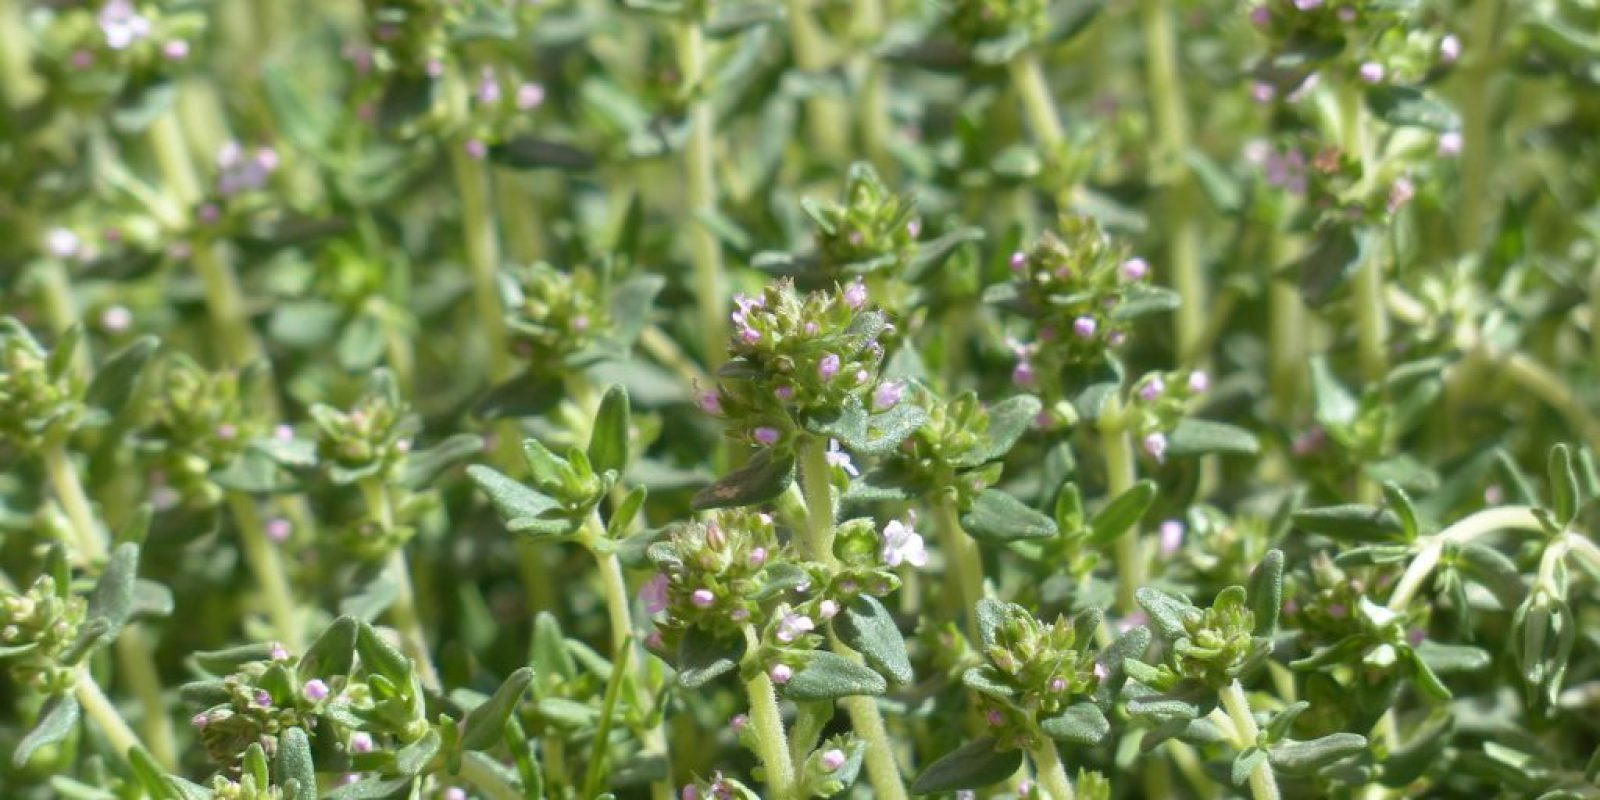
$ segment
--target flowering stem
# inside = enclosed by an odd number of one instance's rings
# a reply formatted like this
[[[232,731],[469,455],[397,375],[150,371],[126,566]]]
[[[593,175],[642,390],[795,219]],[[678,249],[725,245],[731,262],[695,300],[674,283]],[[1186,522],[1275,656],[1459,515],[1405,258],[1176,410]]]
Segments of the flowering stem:
[[[1035,764],[1036,776],[1048,800],[1075,800],[1075,791],[1061,761],[1054,740],[1040,735],[1040,742],[1028,750]]]
[[[1383,282],[1380,259],[1372,252],[1364,253],[1353,275],[1354,309],[1357,324],[1358,356],[1363,376],[1369,385],[1377,385],[1387,375],[1387,358],[1385,350],[1388,324],[1383,299]],[[1339,92],[1341,147],[1347,155],[1360,160],[1369,174],[1372,168],[1368,155],[1364,126],[1365,115],[1361,88],[1348,82]]]
[[[982,557],[977,544],[962,528],[951,492],[941,492],[933,503],[942,544],[945,551],[947,574],[954,573],[963,615],[966,619],[968,633],[975,642],[978,638],[975,607],[984,594]]]
[[[490,180],[483,164],[466,151],[466,142],[457,140],[449,144],[449,157],[460,197],[464,245],[478,320],[487,340],[491,381],[498,383],[509,378],[514,370],[497,280],[500,256],[495,221],[490,211]]]
[[[1133,486],[1137,478],[1131,436],[1126,427],[1118,400],[1114,398],[1108,401],[1099,418],[1100,431],[1102,435],[1107,474],[1107,490],[1109,498],[1119,497]],[[1130,613],[1137,609],[1135,593],[1144,581],[1145,566],[1140,545],[1139,525],[1134,524],[1115,543],[1115,557],[1118,579],[1116,590],[1116,606],[1122,613]]]
[[[1484,535],[1501,530],[1541,531],[1542,527],[1530,506],[1507,506],[1482,510],[1454,523],[1438,533],[1425,539],[1421,549],[1396,584],[1387,605],[1390,610],[1400,611],[1406,608],[1441,559],[1446,543],[1463,544]]]
[[[1155,156],[1158,177],[1166,184],[1170,204],[1166,216],[1171,222],[1169,253],[1173,286],[1181,298],[1174,320],[1178,361],[1183,366],[1201,362],[1209,307],[1208,294],[1199,251],[1199,216],[1191,201],[1193,190],[1184,161],[1189,147],[1188,123],[1182,85],[1178,72],[1178,54],[1173,28],[1173,13],[1169,0],[1143,0],[1141,6],[1149,87],[1159,149]]]
[[[288,575],[275,544],[268,539],[260,512],[252,498],[240,492],[227,492],[227,499],[238,529],[241,546],[250,569],[265,598],[268,613],[278,637],[290,652],[303,653],[304,641]]]
[[[129,752],[135,748],[143,747],[140,740],[96,682],[86,663],[79,667],[74,684],[74,693],[85,714],[95,722],[120,757],[127,761]]]
[[[1259,729],[1240,683],[1236,679],[1220,691],[1220,700],[1236,733],[1235,744],[1240,750],[1258,745]],[[1254,800],[1277,800],[1279,792],[1269,760],[1263,760],[1249,775],[1249,784]]]
[[[392,619],[415,662],[425,688],[437,691],[440,687],[439,677],[431,661],[430,649],[417,612],[414,593],[408,564],[403,548],[396,548],[391,556],[388,567],[396,586],[396,597],[390,609]],[[382,479],[375,476],[361,480],[359,485],[368,508],[385,532],[391,531],[395,523],[392,503]]]
[[[1461,199],[1459,225],[1461,247],[1464,252],[1472,252],[1483,246],[1488,229],[1484,221],[1494,198],[1489,179],[1493,155],[1491,116],[1492,73],[1496,62],[1496,50],[1502,24],[1500,10],[1502,0],[1475,0],[1470,9],[1470,33],[1466,48],[1468,61],[1464,66],[1461,82],[1465,90],[1462,97],[1463,146],[1460,191]]]
[[[135,627],[124,631],[115,642],[120,673],[137,695],[143,712],[142,727],[151,744],[150,751],[158,763],[169,769],[176,769],[178,765],[176,738],[163,696],[162,684],[155,664],[153,648],[145,630]]]
[[[1031,128],[1042,149],[1047,150],[1046,159],[1050,157],[1065,138],[1057,110],[1042,72],[1042,68],[1036,53],[1031,50],[1026,50],[1011,61],[1009,67],[1012,82],[1018,92]]]
[[[706,97],[706,46],[703,28],[698,19],[681,23],[677,31],[677,52],[685,88],[690,94],[689,107],[690,131],[684,154],[687,210],[690,216],[687,232],[693,265],[695,289],[699,297],[701,345],[705,362],[712,370],[723,361],[727,330],[724,303],[724,283],[721,247],[710,229],[698,219],[700,215],[715,213],[717,204],[714,157],[715,123],[714,110]]]
[[[833,563],[832,539],[834,510],[832,500],[831,467],[827,461],[825,446],[821,438],[813,435],[802,434],[798,445],[802,483],[801,487],[806,509],[806,524],[804,544],[808,556],[826,563]]]
[[[827,69],[827,42],[813,17],[809,0],[786,0],[792,56],[800,71],[810,77],[820,78]],[[805,106],[807,129],[812,146],[825,158],[838,156],[848,150],[846,139],[850,126],[844,117],[844,109],[838,98],[822,94],[814,94],[807,98]]]
[[[93,513],[76,468],[67,452],[62,437],[56,436],[45,442],[42,453],[48,475],[57,498],[65,511],[75,534],[77,555],[86,563],[94,563],[104,560],[107,555],[107,546],[103,536],[96,524]]]
[[[789,758],[786,737],[774,687],[765,671],[759,669],[745,684],[750,706],[750,729],[757,755],[764,769],[768,795],[773,800],[788,800],[793,796],[795,779],[794,767]],[[759,648],[759,638],[753,627],[747,626],[745,632],[748,648],[752,653]]]

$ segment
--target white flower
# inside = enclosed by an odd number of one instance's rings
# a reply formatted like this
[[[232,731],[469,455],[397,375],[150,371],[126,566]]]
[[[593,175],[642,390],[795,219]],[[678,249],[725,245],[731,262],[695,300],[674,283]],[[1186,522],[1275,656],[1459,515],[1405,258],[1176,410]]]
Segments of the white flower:
[[[122,50],[149,36],[151,29],[150,21],[139,13],[131,0],[110,0],[102,7],[98,17],[98,23],[105,37],[107,46],[114,50]]]
[[[850,455],[841,449],[839,442],[835,439],[830,439],[828,449],[825,455],[826,461],[830,466],[842,468],[850,477],[857,477],[859,473],[858,469],[854,466]]]
[[[791,643],[801,636],[815,629],[815,622],[808,616],[791,612],[782,617],[777,627],[776,638],[783,643]]]
[[[892,520],[883,528],[883,546],[881,555],[885,563],[891,567],[897,567],[903,562],[919,568],[927,564],[927,554],[923,538],[914,529],[915,517],[914,513],[908,513],[906,521]]]

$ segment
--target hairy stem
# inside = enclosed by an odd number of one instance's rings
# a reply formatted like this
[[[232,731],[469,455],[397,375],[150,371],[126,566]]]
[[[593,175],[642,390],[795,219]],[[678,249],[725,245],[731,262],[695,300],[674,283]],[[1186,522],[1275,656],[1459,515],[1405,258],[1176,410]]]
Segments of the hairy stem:
[[[437,671],[432,663],[430,648],[417,611],[414,592],[408,562],[403,548],[396,548],[390,557],[388,567],[391,577],[396,583],[396,598],[389,610],[391,619],[415,662],[423,684],[428,689],[436,691],[441,687]],[[359,485],[368,508],[385,532],[393,529],[395,521],[392,501],[381,478],[370,477],[361,481]]]
[[[268,539],[260,512],[253,498],[239,492],[228,492],[227,499],[237,525],[242,550],[253,575],[264,596],[268,613],[277,635],[288,650],[295,653],[303,652],[305,644],[289,578],[276,545]]]
[[[769,797],[773,800],[790,800],[794,794],[795,771],[788,754],[788,746],[774,686],[765,671],[758,671],[744,684],[750,705],[750,731],[755,743],[756,754],[763,767]],[[749,648],[753,653],[759,646],[759,638],[753,627],[746,627],[745,633]]]
[[[689,216],[686,233],[688,237],[700,314],[699,330],[704,361],[712,370],[723,361],[727,330],[724,302],[725,293],[721,247],[710,229],[699,220],[700,215],[716,213],[717,201],[714,155],[716,121],[713,108],[706,96],[706,45],[704,33],[699,20],[680,24],[677,33],[677,52],[685,86],[691,94],[689,105],[690,131],[684,154],[686,203]]]
[[[1259,729],[1240,683],[1235,680],[1220,691],[1220,700],[1236,732],[1235,745],[1241,749],[1255,746],[1259,735]],[[1279,793],[1274,774],[1269,761],[1264,760],[1250,773],[1249,782],[1251,793],[1255,800],[1277,800]]]
[[[482,328],[489,352],[490,378],[495,384],[508,379],[514,370],[497,279],[500,259],[499,241],[491,208],[491,190],[489,174],[482,163],[467,152],[465,141],[456,141],[449,144],[449,156],[460,198],[464,247],[478,322]]]
[[[1117,400],[1113,399],[1107,403],[1098,420],[1102,436],[1107,475],[1107,491],[1110,498],[1118,497],[1133,486],[1137,478],[1131,435],[1127,429]],[[1137,609],[1135,592],[1143,585],[1146,571],[1140,538],[1139,526],[1135,523],[1115,542],[1115,559],[1117,572],[1116,605],[1120,612],[1129,613]]]
[[[11,111],[19,112],[36,100],[43,87],[30,65],[32,49],[30,37],[24,18],[26,7],[31,4],[14,0],[0,0],[0,98]]]
[[[85,564],[103,561],[107,556],[107,545],[103,534],[97,526],[93,512],[76,468],[61,437],[53,437],[44,444],[42,453],[49,479],[57,499],[66,513],[75,534],[77,555]]]
[[[74,685],[74,693],[85,715],[95,723],[120,757],[126,760],[133,749],[142,747],[139,738],[99,686],[87,666],[83,665],[78,670]]]
[[[818,93],[806,98],[805,113],[808,138],[817,152],[825,158],[839,157],[848,150],[848,135],[850,127],[845,114],[846,109],[839,98],[825,93]],[[813,78],[820,78],[828,67],[828,45],[824,33],[813,18],[810,0],[787,0],[787,14],[792,56],[800,71]]]
[[[1462,252],[1474,252],[1484,245],[1489,232],[1488,217],[1496,198],[1490,180],[1494,157],[1491,98],[1492,86],[1491,76],[1496,62],[1496,51],[1501,30],[1501,0],[1474,0],[1469,13],[1469,31],[1461,82],[1464,89],[1461,100],[1463,149],[1461,166],[1459,235]]]
[[[1040,743],[1029,750],[1035,766],[1036,777],[1048,800],[1075,800],[1075,791],[1057,752],[1055,742],[1047,737],[1040,737]]]
[[[461,759],[460,776],[479,790],[490,800],[526,800],[524,793],[505,779],[501,774],[484,763],[488,756],[477,753],[469,752]]]
[[[954,501],[949,492],[941,492],[934,501],[934,508],[940,537],[946,559],[946,581],[953,573],[963,614],[966,619],[968,634],[974,641],[978,641],[975,606],[984,596],[982,557],[977,543],[962,528]]]
[[[145,630],[136,626],[125,630],[116,640],[115,647],[121,676],[133,690],[142,708],[141,726],[150,743],[150,752],[157,762],[168,769],[176,769],[178,765],[176,737],[163,695],[163,689],[154,658],[154,648]]]
[[[1052,154],[1066,137],[1036,53],[1030,50],[1019,55],[1010,62],[1009,67],[1012,82],[1019,95],[1030,126],[1042,149]]]
[[[1390,610],[1400,611],[1406,608],[1438,564],[1447,544],[1463,544],[1490,533],[1503,530],[1541,531],[1542,527],[1530,506],[1507,506],[1482,510],[1458,521],[1436,534],[1425,539],[1421,549],[1396,584],[1387,605]]]

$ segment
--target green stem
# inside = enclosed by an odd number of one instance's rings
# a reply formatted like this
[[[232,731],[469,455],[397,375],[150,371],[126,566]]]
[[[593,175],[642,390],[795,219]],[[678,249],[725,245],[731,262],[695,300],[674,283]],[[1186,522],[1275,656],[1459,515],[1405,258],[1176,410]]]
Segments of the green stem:
[[[115,646],[121,674],[138,698],[142,711],[142,728],[150,743],[150,753],[160,765],[174,771],[178,766],[176,738],[171,719],[168,715],[160,678],[155,665],[153,647],[148,637],[148,631],[138,627],[125,630],[116,640]]]
[[[461,759],[460,776],[479,790],[491,800],[526,800],[524,793],[506,780],[501,774],[484,763],[487,756],[469,752]]]
[[[1358,357],[1363,376],[1369,385],[1377,385],[1387,374],[1386,345],[1388,322],[1384,303],[1381,264],[1374,247],[1364,255],[1353,274],[1353,300],[1357,329]],[[1339,98],[1341,147],[1347,155],[1360,161],[1370,175],[1374,166],[1367,151],[1368,142],[1364,127],[1365,114],[1361,87],[1350,83],[1340,89]]]
[[[1042,67],[1035,52],[1028,50],[1014,58],[1009,65],[1012,82],[1018,92],[1031,128],[1042,149],[1047,150],[1047,160],[1066,138],[1058,113],[1042,71]]]
[[[1240,683],[1235,680],[1220,691],[1220,699],[1237,735],[1235,745],[1241,749],[1257,746],[1259,729]],[[1277,800],[1279,793],[1274,774],[1269,761],[1264,760],[1250,773],[1249,784],[1254,800]]]
[[[441,687],[438,674],[432,662],[430,648],[417,611],[409,566],[403,548],[396,548],[390,557],[388,568],[392,578],[396,583],[396,597],[389,611],[395,626],[415,662],[424,687],[436,691]],[[393,530],[395,522],[392,502],[381,478],[371,477],[361,481],[359,485],[368,508],[385,532]]]
[[[706,46],[704,32],[698,20],[682,23],[677,30],[677,51],[685,86],[690,95],[689,106],[690,132],[684,155],[686,201],[688,216],[687,233],[694,273],[694,286],[699,299],[701,345],[705,363],[713,370],[723,361],[725,343],[728,337],[721,247],[710,229],[698,217],[714,213],[717,208],[714,147],[716,122],[713,108],[706,96]]]
[[[491,187],[488,173],[483,164],[466,152],[465,141],[452,141],[449,145],[449,156],[460,199],[465,253],[478,320],[487,341],[491,381],[498,383],[511,377],[514,366],[509,348],[506,324],[497,280],[500,263],[499,242],[491,206]]]
[[[502,214],[509,249],[514,259],[519,263],[530,264],[540,259],[545,251],[544,237],[538,207],[527,187],[521,184],[516,175],[506,171],[497,171],[493,177],[496,201]]]
[[[977,543],[962,528],[954,501],[949,492],[940,492],[934,501],[934,508],[939,532],[946,559],[946,581],[953,572],[969,636],[974,642],[978,640],[975,606],[984,596],[982,557]]]
[[[756,754],[764,769],[768,795],[773,800],[790,800],[794,794],[795,774],[794,767],[789,758],[786,737],[774,687],[765,671],[757,671],[745,684],[750,707],[749,715],[751,735],[755,743]],[[759,638],[753,627],[746,627],[745,632],[748,647],[752,653],[759,648]]]
[[[1489,233],[1487,222],[1495,197],[1489,181],[1494,159],[1491,96],[1497,45],[1501,31],[1501,0],[1474,0],[1469,13],[1469,34],[1465,49],[1467,61],[1462,72],[1463,95],[1461,99],[1463,148],[1461,170],[1459,235],[1462,252],[1473,252],[1483,246]]]
[[[19,112],[34,102],[44,87],[30,67],[32,47],[24,17],[26,3],[20,3],[16,0],[0,0],[0,97],[11,110]]]
[[[268,613],[277,635],[288,650],[294,653],[303,653],[305,644],[287,571],[281,559],[277,546],[268,539],[260,512],[252,498],[239,492],[228,492],[227,499],[239,532],[241,549],[256,581],[263,593]]]
[[[792,56],[798,69],[807,76],[820,78],[829,66],[829,46],[823,33],[813,17],[810,0],[786,0]],[[839,98],[823,93],[816,93],[805,100],[805,112],[808,137],[814,150],[827,160],[847,153],[849,127],[845,109]]]
[[[93,512],[77,471],[61,437],[56,436],[45,442],[42,455],[53,491],[66,513],[75,534],[77,555],[86,563],[102,562],[107,556],[107,545],[103,534],[96,524]]]
[[[96,682],[88,667],[84,665],[79,667],[74,686],[74,693],[85,715],[94,722],[108,740],[118,755],[125,760],[133,749],[142,747],[140,740]]]
[[[179,119],[175,112],[167,112],[157,117],[148,128],[149,143],[164,187],[185,211],[190,211],[202,195],[202,190],[193,164]]]
[[[1110,498],[1119,497],[1133,486],[1137,478],[1131,435],[1126,427],[1119,401],[1113,399],[1106,404],[1099,419],[1107,473],[1107,491]],[[1129,613],[1137,609],[1135,593],[1144,583],[1146,570],[1141,546],[1139,526],[1135,523],[1115,542],[1115,557],[1118,579],[1116,590],[1116,606],[1122,613]]]
[[[1592,368],[1600,373],[1600,260],[1591,267],[1590,283],[1588,289],[1589,296],[1588,301],[1589,326]]]
[[[82,321],[66,265],[61,261],[52,259],[41,264],[37,275],[42,304],[52,329],[58,336]],[[77,343],[72,362],[74,373],[86,383],[90,376],[92,358],[90,353],[88,337],[84,337]]]
[[[1496,531],[1511,530],[1540,531],[1542,526],[1530,506],[1507,506],[1482,510],[1458,521],[1436,534],[1425,539],[1420,550],[1396,584],[1387,605],[1390,610],[1401,611],[1407,607],[1439,562],[1447,545],[1459,545]]]
[[[863,148],[867,156],[879,171],[887,174],[895,168],[889,142],[892,126],[888,103],[889,92],[886,68],[870,55],[882,35],[884,24],[884,0],[855,0],[853,7],[855,12],[850,37],[856,54],[857,70],[861,77],[860,101],[861,111],[859,132]]]
[[[1296,287],[1289,282],[1269,277],[1269,311],[1271,334],[1270,339],[1271,354],[1269,382],[1272,388],[1273,405],[1280,423],[1291,423],[1298,410],[1306,366],[1304,326],[1307,314]],[[1277,233],[1273,231],[1268,249],[1269,257],[1267,261],[1269,268],[1276,266],[1279,260],[1281,240]]]
[[[855,732],[866,744],[865,764],[874,797],[890,800],[905,800],[908,796],[894,754],[893,743],[887,733],[885,724],[876,700],[872,696],[857,696],[845,697],[839,701],[845,708]],[[849,653],[847,649],[835,640],[833,649],[842,654]]]
[[[832,497],[831,467],[827,461],[825,445],[821,437],[803,434],[798,446],[801,472],[801,489],[806,510],[806,527],[804,533],[804,548],[810,557],[831,565],[834,560],[832,547],[834,512]]]
[[[1055,742],[1047,737],[1039,736],[1040,743],[1028,750],[1035,764],[1036,777],[1048,800],[1074,800],[1075,792],[1056,749]]]

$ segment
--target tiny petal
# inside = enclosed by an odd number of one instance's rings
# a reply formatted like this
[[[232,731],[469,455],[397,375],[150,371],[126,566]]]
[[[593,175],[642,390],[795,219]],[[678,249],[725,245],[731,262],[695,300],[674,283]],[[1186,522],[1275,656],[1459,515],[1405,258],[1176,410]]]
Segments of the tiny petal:
[[[542,105],[546,96],[545,88],[537,83],[525,83],[518,88],[516,96],[516,104],[519,110],[529,111]]]
[[[832,772],[837,770],[845,763],[846,759],[845,753],[839,749],[831,749],[824,752],[820,757],[820,763],[827,771]]]
[[[818,369],[820,377],[824,380],[830,380],[837,375],[841,367],[841,358],[836,354],[828,354],[823,358],[819,364]]]
[[[1015,366],[1012,373],[1012,379],[1014,383],[1021,387],[1030,387],[1036,382],[1036,373],[1031,363],[1027,361],[1020,361]]]
[[[81,244],[79,237],[71,230],[64,228],[54,228],[45,236],[45,246],[49,254],[59,259],[70,258],[79,252]]]
[[[829,620],[836,616],[839,610],[838,603],[830,599],[825,599],[819,603],[818,614],[824,621]]]
[[[1459,155],[1462,151],[1464,143],[1462,133],[1455,131],[1449,131],[1440,135],[1437,147],[1438,154],[1445,157],[1454,157]]]
[[[474,160],[481,160],[485,158],[487,154],[487,146],[483,141],[473,138],[466,141],[463,147],[467,155]]]
[[[1153,402],[1159,399],[1165,392],[1166,388],[1163,379],[1158,376],[1154,376],[1143,384],[1140,388],[1138,393],[1140,398],[1146,402]]]
[[[722,410],[721,406],[719,393],[714,391],[708,391],[700,394],[697,399],[697,405],[705,413],[715,416],[719,416]]]
[[[847,305],[853,309],[860,309],[865,305],[868,299],[868,294],[867,289],[863,280],[859,278],[847,287],[844,292],[844,299]]]
[[[132,326],[133,320],[132,312],[126,307],[121,305],[115,305],[105,309],[100,316],[100,324],[103,330],[112,334],[119,334],[125,332]]]
[[[904,392],[904,385],[896,381],[888,381],[881,384],[874,390],[873,401],[874,409],[878,411],[885,411],[893,408],[902,400]]]
[[[747,558],[749,565],[753,567],[760,567],[766,562],[768,555],[766,548],[758,546],[752,550]]]
[[[1079,338],[1086,339],[1092,338],[1096,333],[1098,329],[1098,324],[1095,318],[1087,316],[1080,316],[1074,320],[1073,326],[1074,332]]]
[[[1021,251],[1016,251],[1010,256],[1009,263],[1010,269],[1014,272],[1019,274],[1024,271],[1027,265],[1027,255]]]
[[[779,663],[770,668],[769,673],[769,677],[774,684],[783,685],[787,683],[793,678],[794,672],[792,668],[785,664]]]
[[[1458,37],[1454,35],[1447,35],[1441,39],[1439,47],[1439,52],[1442,59],[1447,63],[1453,63],[1457,61],[1461,54],[1461,43]]]
[[[769,446],[776,444],[781,436],[780,432],[775,428],[768,426],[761,426],[754,430],[753,435],[757,442]]]
[[[1258,103],[1264,104],[1272,101],[1276,94],[1276,90],[1271,84],[1257,81],[1253,83],[1251,89],[1251,97]]]
[[[698,608],[708,608],[715,603],[715,596],[710,590],[702,588],[694,591],[691,596],[691,602]]]
[[[1257,6],[1252,8],[1249,14],[1249,18],[1252,23],[1258,27],[1264,28],[1271,24],[1271,11],[1265,6]]]
[[[1369,61],[1362,64],[1359,68],[1359,75],[1361,80],[1369,84],[1376,84],[1380,82],[1384,79],[1386,72],[1384,66],[1376,62]]]
[[[744,714],[737,714],[730,719],[730,728],[736,733],[742,732],[749,725],[749,717]]]
[[[303,692],[305,697],[313,702],[319,702],[325,699],[329,696],[330,690],[327,684],[320,679],[313,679],[304,683]]]
[[[1165,435],[1158,432],[1149,434],[1143,438],[1142,445],[1144,451],[1158,462],[1163,461],[1168,445],[1168,441]]]
[[[352,735],[350,743],[350,751],[354,753],[370,753],[374,748],[374,743],[370,734],[365,732],[357,732]]]
[[[1181,548],[1185,533],[1185,528],[1182,522],[1175,520],[1167,520],[1161,524],[1159,529],[1160,547],[1161,553],[1165,556],[1172,556]]]
[[[1191,373],[1188,378],[1188,388],[1191,393],[1196,394],[1201,394],[1205,392],[1209,389],[1209,376],[1207,372],[1197,370]]]
[[[1143,279],[1148,275],[1149,269],[1148,263],[1142,258],[1135,257],[1127,260],[1121,266],[1121,272],[1123,277],[1129,281],[1138,281]]]

